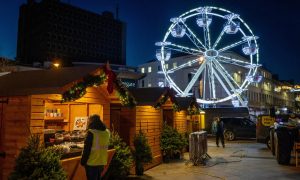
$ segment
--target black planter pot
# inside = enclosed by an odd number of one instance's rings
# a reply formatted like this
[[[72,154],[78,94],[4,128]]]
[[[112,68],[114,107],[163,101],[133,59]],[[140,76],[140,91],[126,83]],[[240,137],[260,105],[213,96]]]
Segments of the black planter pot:
[[[142,176],[144,172],[144,168],[142,163],[137,163],[135,168],[136,172],[136,175],[141,176]]]

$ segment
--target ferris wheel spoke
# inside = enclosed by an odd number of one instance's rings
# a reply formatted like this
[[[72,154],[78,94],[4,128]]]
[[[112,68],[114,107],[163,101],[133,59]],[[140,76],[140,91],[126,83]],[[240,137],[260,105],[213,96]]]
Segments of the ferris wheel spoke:
[[[171,43],[167,46],[164,47],[175,51],[176,51],[185,53],[193,55],[198,55],[204,53],[200,50],[194,49],[195,48],[190,48],[185,46],[179,45],[172,43]]]
[[[207,61],[205,59],[195,74],[192,79],[187,86],[183,93],[186,94],[188,94],[192,87],[195,83],[204,69],[206,65]]]
[[[209,96],[210,100],[212,96],[211,93],[212,95],[211,86],[211,80],[210,75],[211,77],[211,72],[210,63],[207,63],[206,68],[207,68],[208,80],[208,84]]]
[[[211,38],[210,40],[211,36],[210,38],[211,34],[210,36],[210,30],[208,24],[206,28],[208,41],[209,50],[211,47]]]
[[[209,61],[209,63],[207,63],[208,71],[208,77],[209,87],[210,99],[214,99],[216,98],[215,93],[215,83],[213,73],[214,75],[214,70],[212,66],[212,61]]]
[[[188,27],[184,21],[181,21],[182,23],[188,31],[189,32],[185,34],[188,36],[188,37],[197,48],[202,51],[201,49],[207,50],[206,49],[206,48],[204,44],[202,42],[195,34],[196,33],[192,33],[194,32]]]
[[[208,49],[210,49],[211,45],[210,38],[210,34],[208,26],[207,26],[203,28],[204,33],[205,45],[207,48]]]
[[[229,45],[218,50],[219,54],[221,52],[223,52],[230,49],[240,45],[248,41],[247,39],[244,39],[242,40]]]
[[[219,62],[235,65],[240,66],[242,67],[251,69],[257,67],[261,65],[259,65],[253,64],[249,62],[244,61],[232,58],[220,55],[219,55],[217,59]]]
[[[206,84],[206,75],[207,69],[205,66],[204,71],[203,75],[204,73],[203,78],[203,84],[202,91],[203,91],[202,94],[203,92],[202,98],[205,99],[206,97],[206,88],[205,90]]]
[[[230,96],[232,94],[230,92],[222,80],[218,74],[216,69],[215,68],[214,75],[217,79],[218,81],[221,85],[227,94],[228,95]]]
[[[222,66],[216,61],[214,61],[217,68],[216,68],[223,77],[233,92],[234,94],[238,99],[240,103],[244,106],[246,106],[246,104],[242,98],[240,97],[242,96],[240,96],[243,91],[238,85],[239,88],[237,89],[234,88],[234,86],[223,71],[221,69],[220,70],[218,66],[219,64],[222,69]]]
[[[239,88],[237,89],[241,89],[240,85],[235,81],[232,77],[226,70],[218,61],[214,61],[216,65],[218,65],[227,77],[230,78],[231,81],[235,83],[234,84]]]
[[[228,78],[224,72],[222,70],[220,66],[219,68],[219,64],[215,63],[214,62],[217,71],[218,71],[229,86],[231,89],[231,90],[234,94],[238,94],[238,92],[232,83]]]
[[[214,44],[213,43],[212,49],[216,48],[216,47],[221,40],[223,35],[224,35],[225,31],[224,27],[223,30],[222,30]]]
[[[173,83],[175,82],[169,77],[170,76],[166,74],[166,70],[164,68],[163,70],[165,73],[165,77],[168,81],[170,86],[171,87],[179,94],[183,94],[182,90],[175,84],[177,83]]]
[[[188,67],[186,66],[191,66],[193,64],[197,62],[199,62],[199,60],[197,59],[190,61],[179,66],[171,69],[167,70],[167,73],[172,73],[183,68]]]

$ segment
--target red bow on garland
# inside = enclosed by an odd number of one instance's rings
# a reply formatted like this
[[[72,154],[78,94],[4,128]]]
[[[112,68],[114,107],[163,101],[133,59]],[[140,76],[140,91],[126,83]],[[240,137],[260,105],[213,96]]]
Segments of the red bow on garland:
[[[116,79],[116,74],[112,71],[108,62],[107,62],[105,66],[104,67],[104,71],[108,78],[108,81],[107,90],[110,95],[113,91],[113,86]]]

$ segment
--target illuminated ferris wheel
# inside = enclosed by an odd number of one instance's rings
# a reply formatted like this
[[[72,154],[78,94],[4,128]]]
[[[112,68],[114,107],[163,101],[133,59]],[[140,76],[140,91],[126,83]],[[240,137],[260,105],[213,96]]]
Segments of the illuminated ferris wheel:
[[[257,43],[258,37],[254,35],[250,28],[237,13],[235,14],[225,9],[214,7],[200,7],[184,13],[178,17],[170,19],[171,24],[166,33],[162,41],[155,44],[160,47],[156,52],[156,58],[160,61],[163,73],[170,87],[177,92],[178,96],[185,97],[191,95],[193,87],[199,87],[201,90],[199,97],[197,97],[197,102],[205,104],[214,104],[230,100],[234,100],[239,102],[243,106],[247,106],[247,100],[243,98],[242,94],[247,88],[247,86],[255,80],[259,59],[259,51]],[[171,56],[178,53],[185,54],[190,57],[189,61],[180,60],[177,65],[171,68],[168,65]],[[233,68],[239,68],[243,70],[243,75],[238,82],[229,71]],[[191,74],[189,81],[182,86],[182,80],[177,73],[181,71]],[[239,56],[244,58],[237,58],[232,56],[230,52],[244,52]],[[220,94],[220,89],[224,92]]]

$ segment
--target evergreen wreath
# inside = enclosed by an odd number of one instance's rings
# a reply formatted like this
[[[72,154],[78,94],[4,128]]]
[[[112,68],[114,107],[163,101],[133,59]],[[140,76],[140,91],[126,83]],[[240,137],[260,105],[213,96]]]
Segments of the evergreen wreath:
[[[136,103],[133,97],[128,93],[127,89],[120,80],[116,79],[116,77],[115,73],[111,70],[104,66],[101,71],[100,75],[89,75],[83,78],[83,80],[74,84],[70,89],[63,93],[62,98],[62,102],[65,102],[74,101],[82,97],[86,94],[86,88],[94,86],[95,87],[102,85],[105,81],[108,81],[107,90],[110,94],[114,91],[113,90],[114,86],[116,90],[122,105],[126,106],[133,107],[137,104]]]

